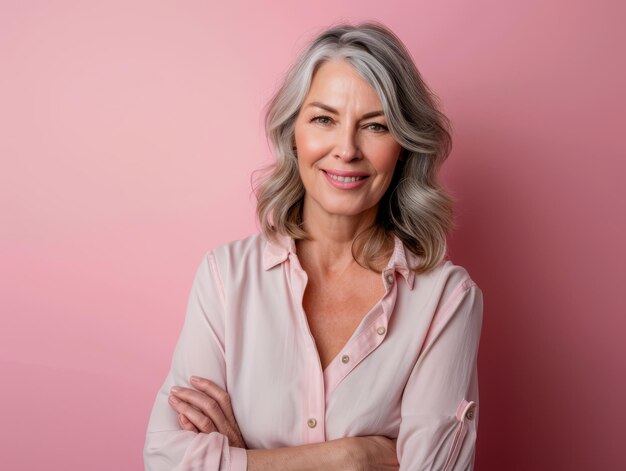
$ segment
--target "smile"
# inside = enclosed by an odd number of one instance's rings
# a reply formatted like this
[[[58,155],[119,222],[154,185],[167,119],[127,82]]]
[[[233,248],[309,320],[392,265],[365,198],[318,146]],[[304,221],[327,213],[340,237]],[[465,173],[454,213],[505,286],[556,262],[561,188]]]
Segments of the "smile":
[[[366,178],[365,176],[353,177],[345,177],[332,174],[328,174],[332,179],[337,181],[344,182],[352,182]]]
[[[344,190],[348,190],[357,188],[361,186],[366,182],[370,175],[338,175],[322,170],[323,173],[326,179],[333,187]]]

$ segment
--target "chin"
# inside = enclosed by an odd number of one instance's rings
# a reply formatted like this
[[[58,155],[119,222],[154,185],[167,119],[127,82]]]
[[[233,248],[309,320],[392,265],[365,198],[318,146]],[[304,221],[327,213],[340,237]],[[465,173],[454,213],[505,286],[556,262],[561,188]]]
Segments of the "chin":
[[[376,204],[366,204],[369,202],[362,197],[354,197],[357,195],[343,195],[347,197],[339,197],[336,195],[327,195],[317,198],[313,195],[309,194],[308,203],[306,203],[307,199],[305,197],[305,204],[311,204],[312,214],[324,214],[337,217],[345,217],[366,216],[373,210]]]
[[[322,209],[329,214],[337,216],[343,216],[350,217],[362,215],[364,216],[370,208],[360,206],[356,207],[352,205],[330,204],[328,205],[322,206]]]

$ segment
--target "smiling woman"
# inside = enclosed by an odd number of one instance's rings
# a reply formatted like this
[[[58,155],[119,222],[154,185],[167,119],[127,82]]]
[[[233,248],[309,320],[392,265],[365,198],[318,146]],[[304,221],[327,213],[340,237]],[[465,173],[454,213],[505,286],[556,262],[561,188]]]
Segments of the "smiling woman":
[[[478,418],[478,390],[476,361],[482,318],[482,294],[465,269],[446,259],[445,237],[452,221],[451,200],[437,182],[436,173],[451,148],[447,123],[398,37],[379,23],[339,25],[320,33],[293,66],[267,109],[266,130],[277,160],[256,183],[261,233],[215,247],[206,253],[196,274],[183,327],[169,373],[155,401],[143,450],[147,470],[335,470],[353,469],[447,470],[472,469]]]
[[[379,202],[389,186],[402,147],[387,130],[383,111],[367,111],[380,110],[381,104],[376,92],[356,71],[346,60],[334,60],[323,63],[314,75],[311,87],[295,123],[295,138],[300,178],[305,188],[303,207],[308,213],[304,220],[310,217],[317,219],[321,218],[340,221],[346,217],[351,217],[364,228],[374,223]],[[320,115],[320,112],[327,112],[330,116]]]

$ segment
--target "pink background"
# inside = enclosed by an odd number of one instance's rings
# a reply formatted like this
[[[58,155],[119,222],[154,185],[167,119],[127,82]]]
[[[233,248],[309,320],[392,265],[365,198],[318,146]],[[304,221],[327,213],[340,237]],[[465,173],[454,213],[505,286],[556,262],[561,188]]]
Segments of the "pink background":
[[[249,174],[271,158],[262,129],[262,108],[300,48],[319,30],[335,21],[377,19],[391,27],[408,46],[425,78],[439,96],[454,125],[454,150],[443,172],[444,183],[458,197],[458,230],[451,239],[452,260],[466,267],[485,293],[485,320],[480,354],[481,420],[477,456],[477,470],[577,470],[614,469],[623,460],[626,384],[624,215],[626,158],[624,140],[626,67],[625,62],[624,6],[619,1],[348,1],[286,2],[18,1],[0,1],[0,378],[0,453],[3,469],[61,469],[120,470],[141,469],[144,434],[154,397],[167,372],[195,270],[204,251],[219,243],[245,236],[256,230]]]

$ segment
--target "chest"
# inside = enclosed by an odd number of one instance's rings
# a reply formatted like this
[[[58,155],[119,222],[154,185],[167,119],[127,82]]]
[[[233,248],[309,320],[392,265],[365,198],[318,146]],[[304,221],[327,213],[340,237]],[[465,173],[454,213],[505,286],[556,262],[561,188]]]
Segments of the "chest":
[[[397,436],[400,422],[400,399],[421,344],[421,332],[426,333],[428,312],[408,290],[401,290],[402,284],[396,281],[387,291],[381,273],[373,273],[371,278],[358,278],[352,275],[339,277],[328,283],[317,282],[309,271],[306,277],[286,270],[272,270],[262,283],[249,283],[243,289],[241,284],[231,283],[225,285],[225,359],[227,385],[236,415],[246,443],[255,448],[275,448],[351,436],[382,434],[390,437]],[[308,425],[313,417],[318,422],[316,427]],[[341,362],[342,355],[350,356],[348,362]],[[361,324],[367,314],[367,327]],[[315,342],[313,350],[309,333]],[[318,368],[319,359],[323,372]],[[382,333],[377,330],[384,325]],[[359,334],[353,336],[358,327]]]
[[[323,370],[340,353],[364,317],[383,296],[385,292],[384,286],[381,281],[380,274],[374,273],[366,273],[353,277],[345,277],[331,282],[326,280],[310,280],[304,293],[303,300],[303,306],[311,333],[315,341]]]

